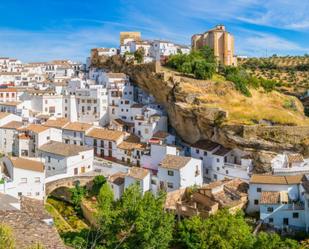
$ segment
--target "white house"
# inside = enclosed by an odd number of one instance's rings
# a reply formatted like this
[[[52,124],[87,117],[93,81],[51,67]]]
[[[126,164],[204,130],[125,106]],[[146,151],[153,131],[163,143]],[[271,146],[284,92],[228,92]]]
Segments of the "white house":
[[[150,184],[150,172],[146,169],[145,169],[138,167],[132,167],[128,169],[130,170],[129,171],[125,176],[124,188],[126,189],[128,187],[133,184],[137,184],[139,185],[142,192],[143,193],[150,190],[151,189]]]
[[[304,159],[302,155],[300,154],[284,153],[286,154],[279,154],[275,157],[273,158],[271,162],[272,170],[274,175],[291,175],[304,174],[308,174],[309,172],[309,159]]]
[[[0,174],[0,178],[4,179],[4,183],[0,185],[0,192],[11,195],[17,197],[24,195],[25,196],[42,200],[45,195],[44,185],[45,179],[44,165],[40,162],[35,160],[31,160],[23,158],[13,157],[4,157],[3,160],[3,166],[2,170]]]
[[[79,122],[70,122],[65,126],[63,127],[62,136],[63,142],[68,144],[83,145],[85,144],[85,134],[93,128],[93,127],[91,124]]]
[[[248,212],[260,212],[260,218],[263,223],[280,230],[287,229],[300,230],[304,230],[308,232],[309,224],[308,208],[309,192],[309,183],[307,179],[304,175],[284,176],[260,175],[253,175],[250,181],[249,194],[249,205],[247,209]]]
[[[169,56],[172,55],[177,54],[177,46],[173,43],[168,41],[156,40],[154,40],[152,46],[150,50],[150,55],[157,61],[158,61],[163,57]]]
[[[0,151],[5,154],[12,153],[13,151],[14,140],[18,133],[18,129],[22,127],[22,122],[16,121],[12,121],[6,124],[1,126],[0,127]]]
[[[93,149],[89,147],[63,143],[54,141],[50,141],[49,143],[45,144],[39,148],[39,156],[45,161],[46,173],[46,177],[50,177],[56,175],[66,175],[67,177],[82,174],[92,170],[93,166]]]
[[[229,149],[222,146],[209,140],[201,140],[191,145],[191,155],[192,157],[201,159],[203,162],[203,173],[205,181],[211,181],[222,180],[225,178],[239,178],[246,181],[249,181],[250,175],[252,168],[252,160],[249,155],[249,154],[244,152],[237,149]]]
[[[114,200],[119,200],[121,197],[124,191],[125,173],[119,172],[118,172],[114,174],[110,176],[109,175],[108,181],[113,191],[114,195]]]
[[[159,182],[157,186],[161,189],[165,189],[168,192],[188,187],[195,186],[199,186],[203,184],[202,169],[202,162],[201,160],[188,157],[172,155],[166,155],[165,157],[159,165],[158,170],[157,177]]]
[[[103,126],[108,124],[108,100],[107,89],[100,85],[92,85],[86,88],[76,90],[77,112],[78,120],[81,122],[93,123],[96,122]]]
[[[179,151],[178,151],[176,146],[174,146],[153,142],[155,143],[150,142],[150,148],[147,152],[146,150],[141,157],[141,166],[147,169],[149,169],[155,172],[157,172],[159,163],[163,160],[166,155],[179,155]]]
[[[85,139],[85,144],[89,146],[93,147],[95,156],[107,158],[111,160],[116,159],[117,157],[117,147],[124,139],[126,135],[124,132],[116,131],[103,128],[94,128],[88,132],[87,133]]]
[[[146,150],[146,144],[140,142],[140,139],[134,135],[130,135],[129,137],[124,140],[124,141],[117,145],[117,152],[116,157],[118,160],[130,165],[135,165],[139,167],[141,166],[141,158],[144,153]]]
[[[17,156],[21,156],[38,157],[38,148],[52,140],[55,141],[62,141],[62,137],[61,132],[59,129],[52,128],[37,124],[30,124],[29,126],[23,127],[19,129],[20,133],[15,138],[13,149],[13,154]]]

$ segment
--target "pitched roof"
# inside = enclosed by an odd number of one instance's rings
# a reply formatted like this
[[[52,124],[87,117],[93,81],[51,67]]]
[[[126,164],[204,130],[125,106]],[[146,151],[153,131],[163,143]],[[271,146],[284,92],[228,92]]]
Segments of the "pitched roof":
[[[7,123],[4,125],[0,127],[0,128],[7,129],[16,129],[22,127],[23,123],[18,121],[12,121],[8,123]]]
[[[118,172],[114,174],[109,177],[109,181],[114,184],[119,186],[123,184],[125,180],[125,174],[126,173]]]
[[[288,195],[286,191],[262,191],[260,198],[260,204],[278,204],[282,202],[282,201],[287,202],[288,202]]]
[[[66,118],[60,118],[56,119],[50,119],[46,121],[43,125],[49,127],[58,128],[62,128],[69,123],[69,120]]]
[[[117,146],[119,149],[128,150],[138,149],[141,150],[146,149],[146,144],[140,142],[140,138],[134,135],[130,135],[128,138]]]
[[[168,133],[164,131],[157,131],[153,136],[153,138],[164,139],[169,136],[169,133]]]
[[[72,156],[77,155],[81,152],[85,151],[92,150],[92,148],[85,146],[81,146],[72,144],[68,144],[54,141],[50,141],[50,142],[39,147],[39,150],[45,152],[63,156]]]
[[[4,112],[0,112],[0,119],[4,118],[5,117],[6,117],[12,113]]]
[[[220,145],[216,143],[209,140],[198,140],[198,141],[191,145],[191,147],[192,147],[208,151],[212,151],[219,146],[220,146]]]
[[[264,175],[254,174],[251,176],[250,183],[253,184],[265,184],[284,185],[290,185],[297,184],[301,183],[304,177],[304,175],[292,175],[286,176],[268,175]]]
[[[66,130],[78,131],[80,132],[89,130],[92,126],[91,124],[78,122],[71,122],[69,123],[65,126],[62,128]]]
[[[124,135],[124,133],[120,131],[106,129],[104,128],[93,128],[93,129],[89,131],[86,135],[86,136],[95,138],[103,140],[115,141],[117,140]]]
[[[288,163],[291,163],[304,162],[303,156],[300,154],[289,154],[287,155]]]
[[[214,155],[221,156],[225,156],[227,153],[231,151],[231,150],[222,146],[220,146],[219,149],[218,149],[212,154]]]
[[[146,169],[138,167],[132,167],[128,169],[130,170],[129,171],[127,175],[131,177],[136,179],[143,180],[149,173],[150,172]]]
[[[163,168],[174,169],[179,169],[187,165],[188,163],[192,158],[190,157],[179,156],[173,155],[168,155],[170,154],[166,155],[159,165]]]
[[[49,129],[49,127],[46,127],[42,125],[38,124],[31,124],[29,125],[24,129],[27,130],[31,131],[35,133],[40,133],[45,131]]]
[[[40,172],[44,172],[44,164],[38,161],[32,160],[27,159],[18,157],[10,157],[9,159],[12,163],[13,167],[22,169],[27,170]]]

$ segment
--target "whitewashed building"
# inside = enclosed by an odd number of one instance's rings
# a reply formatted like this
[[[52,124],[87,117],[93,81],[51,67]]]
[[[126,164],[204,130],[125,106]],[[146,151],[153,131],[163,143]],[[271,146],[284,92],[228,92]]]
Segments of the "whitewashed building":
[[[250,213],[255,212],[260,212],[260,218],[263,223],[280,230],[303,230],[308,232],[309,224],[309,218],[308,213],[309,209],[308,205],[309,197],[309,183],[307,179],[304,175],[283,176],[263,175],[253,175],[251,179],[248,193],[249,199],[249,204],[246,211]]]
[[[111,160],[115,160],[117,157],[117,146],[121,143],[122,143],[126,135],[124,132],[116,131],[103,128],[94,128],[87,132],[87,133],[85,137],[85,144],[89,146],[93,147],[95,156],[107,158]]]
[[[86,133],[92,129],[93,127],[91,124],[78,122],[71,122],[69,123],[63,127],[62,134],[62,138],[63,142],[67,144],[84,145],[85,143],[85,137]]]
[[[139,185],[140,188],[142,193],[144,193],[147,191],[151,190],[150,181],[150,172],[146,169],[145,169],[138,167],[132,167],[128,170],[130,171],[125,175],[124,189],[125,189],[130,186],[130,185],[135,184]]]
[[[44,199],[45,194],[44,185],[45,179],[44,164],[36,160],[31,160],[23,158],[15,157],[4,157],[2,164],[2,170],[0,173],[0,179],[4,179],[4,183],[0,184],[0,192],[16,197],[25,196],[41,200]]]
[[[67,144],[59,142],[53,141],[48,142],[50,143],[45,144],[39,148],[39,156],[44,160],[46,169],[46,177],[50,177],[56,175],[63,175],[67,177],[73,176],[85,173],[92,170],[93,166],[93,149],[89,147],[71,144]]]
[[[158,187],[167,191],[168,192],[188,187],[195,186],[200,186],[203,184],[202,167],[202,162],[201,160],[188,157],[172,155],[166,155],[159,165],[158,170],[157,176],[158,182]]]

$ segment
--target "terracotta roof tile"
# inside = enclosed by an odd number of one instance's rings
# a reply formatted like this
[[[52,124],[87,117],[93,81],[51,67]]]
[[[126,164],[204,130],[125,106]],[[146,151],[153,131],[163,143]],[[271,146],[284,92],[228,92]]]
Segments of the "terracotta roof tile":
[[[289,154],[287,155],[288,163],[291,163],[304,162],[303,156],[300,154]]]
[[[92,126],[91,124],[78,122],[72,122],[68,124],[62,129],[76,131],[82,132],[83,131],[88,131]]]
[[[49,127],[46,127],[42,125],[38,124],[32,124],[28,125],[26,128],[25,126],[25,130],[26,130],[36,133],[40,133],[45,131],[49,129]]]
[[[71,144],[67,144],[59,142],[54,141],[50,141],[50,142],[39,147],[39,150],[45,152],[63,156],[72,156],[77,155],[81,152],[85,151],[92,150],[92,148],[84,146],[82,146]]]
[[[91,137],[98,139],[104,140],[115,141],[124,136],[124,133],[120,131],[106,129],[104,128],[94,128],[86,134],[86,136]]]
[[[46,121],[43,125],[49,127],[58,128],[62,128],[68,124],[69,122],[70,121],[66,118],[59,118],[57,119],[50,119]]]
[[[267,175],[254,174],[251,176],[250,183],[251,184],[265,184],[284,185],[292,185],[301,183],[304,178],[304,175],[295,175],[285,176]]]
[[[131,177],[136,179],[143,180],[149,173],[150,172],[146,169],[138,167],[132,167],[128,169],[130,170],[129,171],[127,175]]]
[[[17,157],[10,157],[9,159],[12,163],[13,167],[19,168],[21,169],[33,171],[44,172],[44,164],[38,161],[28,159]]]
[[[288,202],[288,196],[287,192],[283,191],[279,192],[280,191],[262,191],[260,198],[260,204],[278,204],[282,202]]]
[[[22,127],[23,123],[22,125],[22,122],[16,121],[12,121],[8,123],[0,127],[0,128],[7,129],[16,129]]]
[[[165,158],[161,161],[160,166],[160,167],[164,168],[173,169],[179,169],[187,165],[188,163],[192,158],[190,157],[179,156],[173,155],[169,155],[169,154],[164,157]]]

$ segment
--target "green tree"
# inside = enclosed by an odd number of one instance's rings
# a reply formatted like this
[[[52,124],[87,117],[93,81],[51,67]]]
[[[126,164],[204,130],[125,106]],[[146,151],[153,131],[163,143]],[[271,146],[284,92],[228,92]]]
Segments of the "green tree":
[[[92,189],[91,190],[91,194],[96,196],[98,195],[103,184],[106,183],[106,178],[102,175],[98,175],[97,177],[96,175],[93,181]]]
[[[133,185],[126,189],[121,199],[115,203],[111,203],[111,196],[108,189],[103,186],[99,195],[99,199],[101,222],[100,230],[103,232],[103,239],[100,244],[108,248],[128,249],[126,248],[163,249],[168,248],[169,244],[172,239],[174,220],[173,215],[165,212],[163,208],[165,199],[165,195],[161,194],[155,197],[152,193],[148,192],[143,195],[140,190],[139,186]]]
[[[81,212],[81,208],[80,205],[87,192],[85,187],[80,186],[80,185],[78,182],[75,187],[71,189],[70,190],[71,196],[71,200],[74,207],[75,211],[79,213]]]
[[[142,63],[145,55],[145,51],[144,48],[140,47],[142,48],[137,49],[134,54],[134,56],[136,60],[138,63]]]
[[[15,242],[13,236],[12,231],[10,227],[2,223],[0,223],[0,249],[14,249],[15,247]]]
[[[259,233],[254,244],[253,248],[256,249],[296,249],[300,247],[299,243],[297,241],[290,239],[281,239],[281,238],[278,234],[274,233],[268,233],[262,232],[260,233]]]
[[[204,220],[198,216],[186,219],[179,224],[179,240],[182,246],[189,249],[201,249],[199,248],[208,249],[247,249],[252,248],[254,241],[251,229],[245,221],[242,213],[238,213],[235,215],[230,214],[227,210],[221,210],[216,214]]]
[[[212,50],[209,46],[205,46],[201,48],[200,51],[208,63],[216,63],[216,60],[213,49]]]

